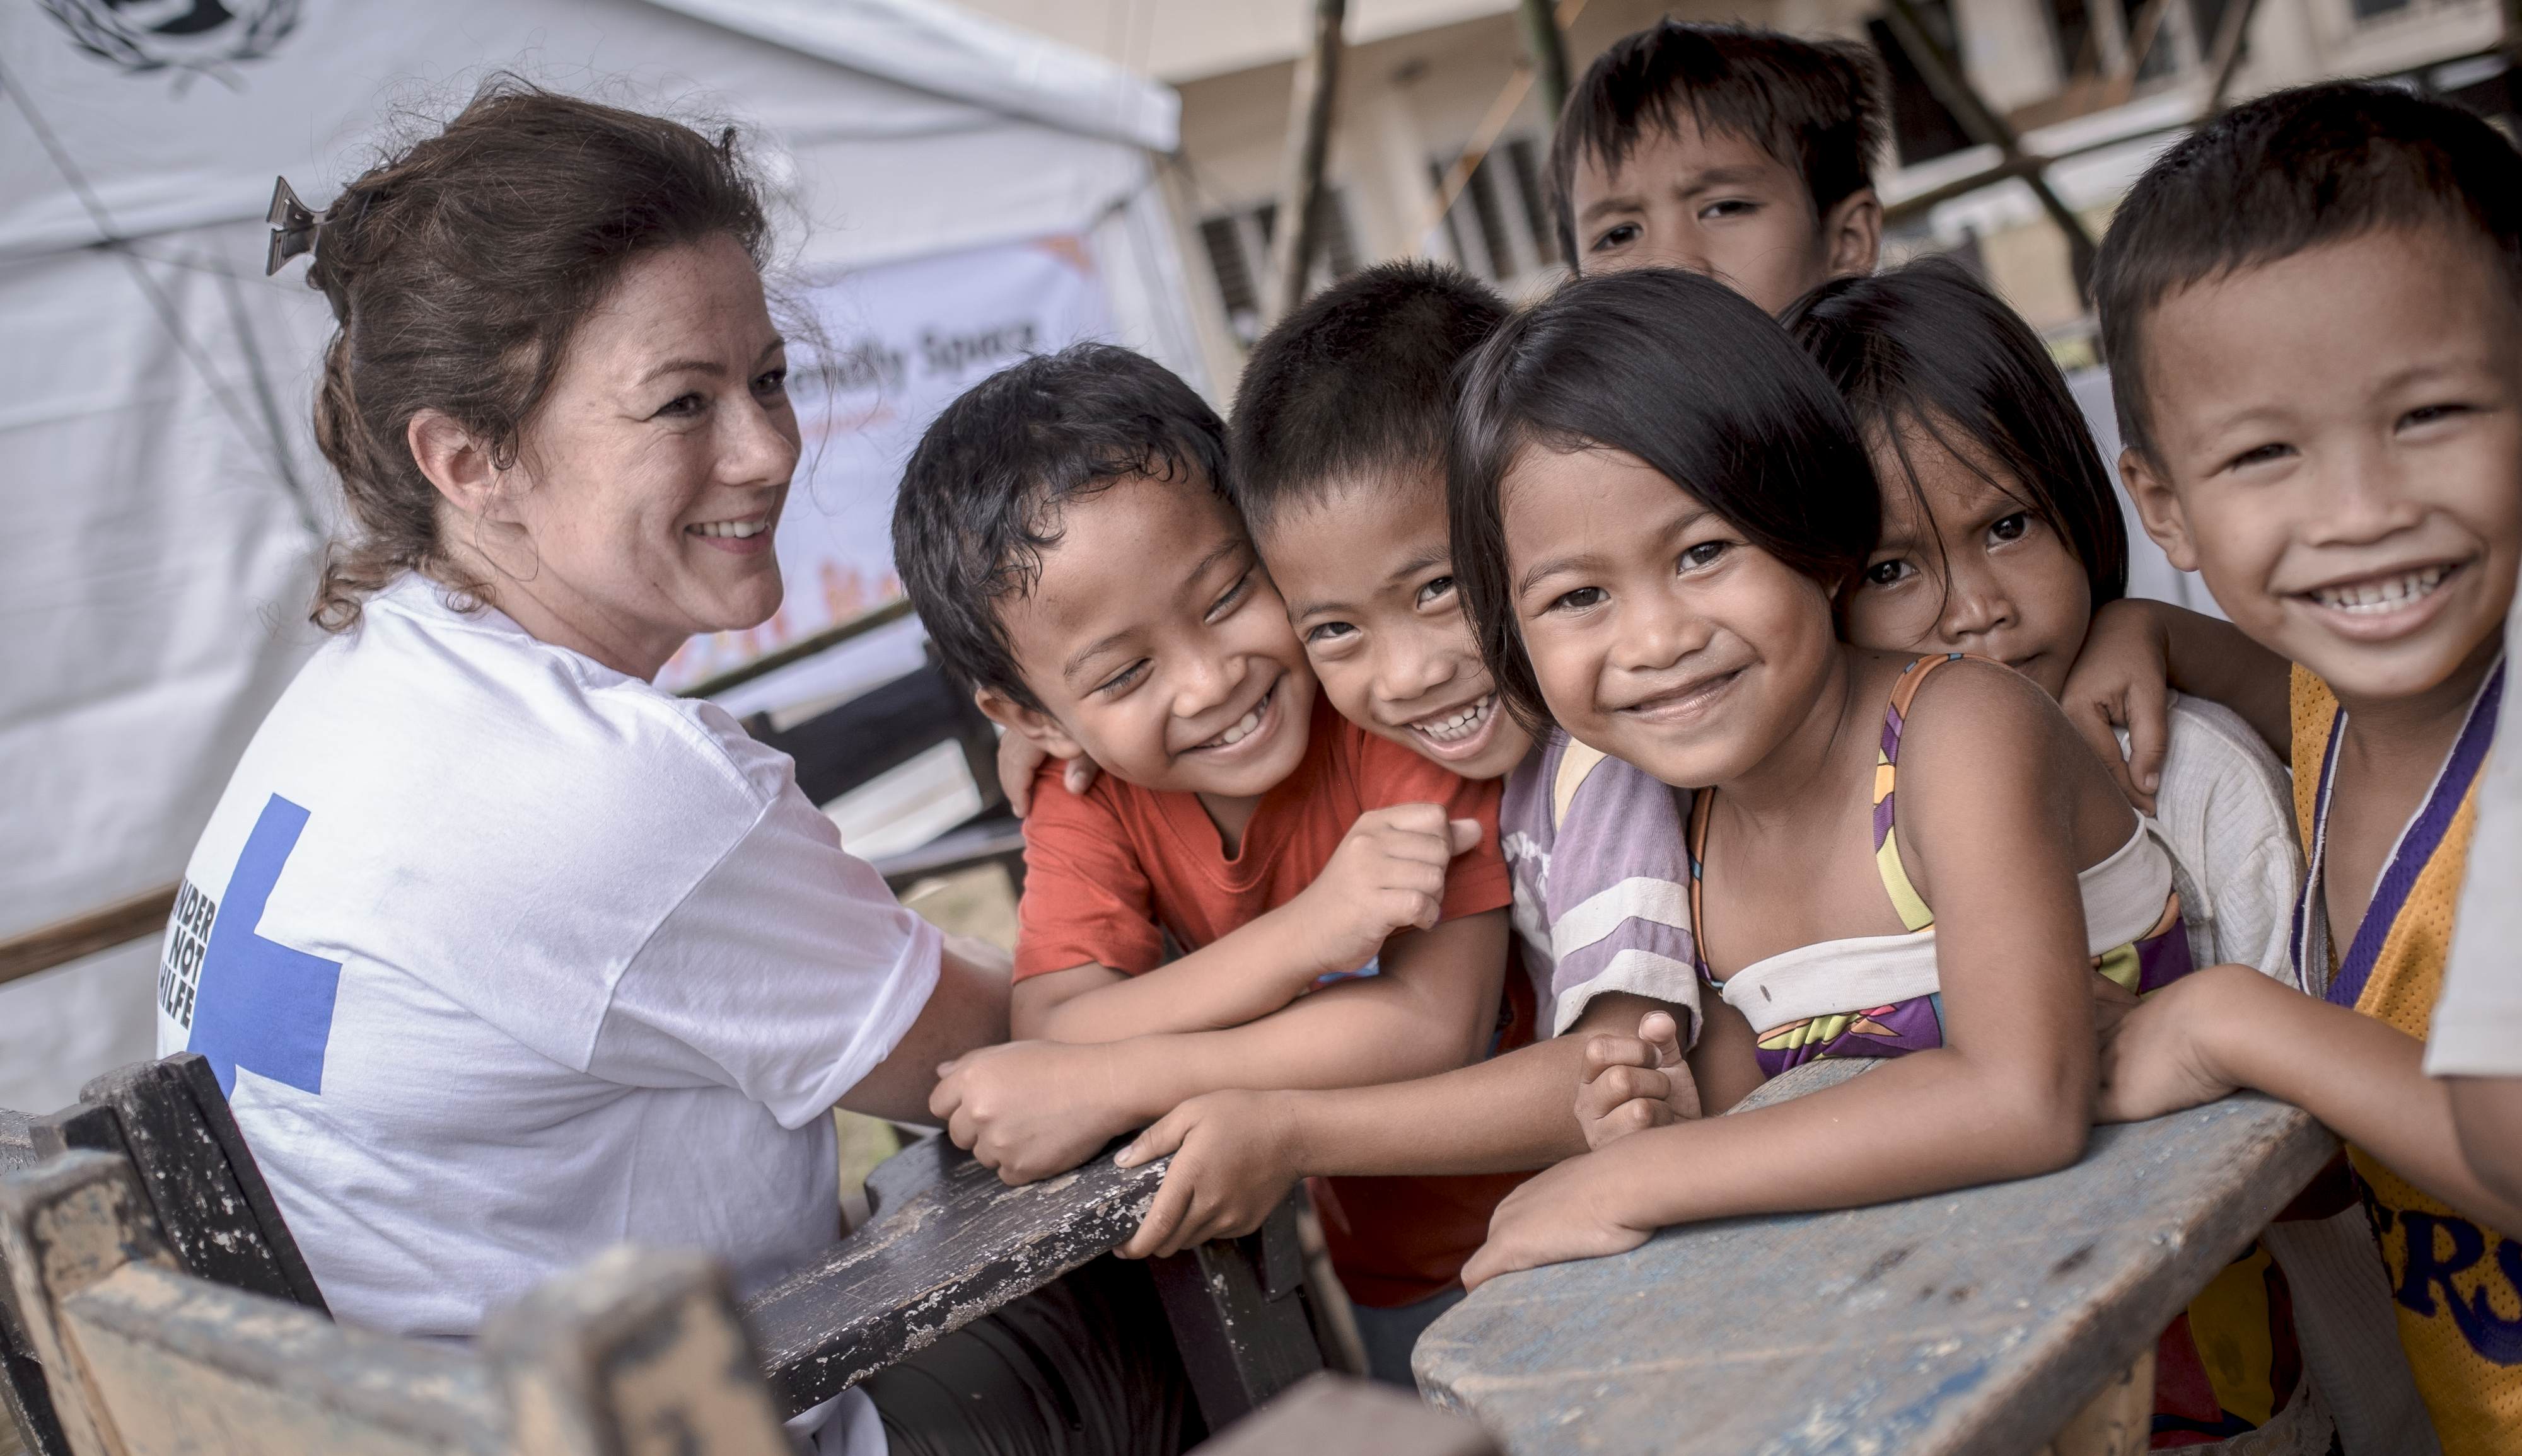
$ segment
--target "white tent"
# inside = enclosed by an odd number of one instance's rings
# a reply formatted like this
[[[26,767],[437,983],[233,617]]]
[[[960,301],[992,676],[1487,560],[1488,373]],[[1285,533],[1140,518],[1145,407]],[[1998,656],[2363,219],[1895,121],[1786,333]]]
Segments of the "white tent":
[[[822,532],[794,531],[825,589],[802,601],[789,526],[781,534],[796,616],[773,626],[805,633],[859,600],[830,584],[854,552],[882,577],[883,487],[905,432],[961,383],[1018,351],[1093,332],[1144,349],[1200,381],[1173,234],[1152,180],[1155,156],[1173,150],[1179,103],[1171,92],[1089,56],[923,0],[48,0],[0,10],[0,478],[18,523],[0,564],[0,937],[173,882],[244,742],[316,638],[304,619],[334,489],[304,423],[328,312],[296,264],[266,281],[262,212],[278,173],[319,209],[402,114],[444,117],[494,69],[627,105],[737,119],[771,144],[768,171],[790,205],[788,274],[842,348],[821,444],[849,468],[805,493],[825,511]],[[48,1111],[96,1069],[149,1054],[157,943],[142,940],[0,988],[0,1106]],[[776,644],[758,636],[724,644],[703,665]],[[994,296],[1016,312],[995,323],[972,312]]]

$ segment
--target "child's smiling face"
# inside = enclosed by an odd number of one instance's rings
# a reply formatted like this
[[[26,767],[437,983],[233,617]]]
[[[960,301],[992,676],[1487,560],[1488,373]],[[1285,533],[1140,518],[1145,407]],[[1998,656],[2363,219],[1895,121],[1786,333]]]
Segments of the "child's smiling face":
[[[1529,752],[1531,738],[1502,707],[1456,591],[1440,477],[1423,480],[1365,480],[1333,486],[1320,499],[1288,503],[1258,531],[1259,544],[1323,690],[1344,716],[1369,731],[1405,746],[1468,779],[1504,777]]]
[[[2511,280],[2485,245],[2445,225],[2380,229],[2196,284],[2165,297],[2145,321],[2142,367],[2155,458],[2128,451],[2122,470],[2150,530],[2175,565],[2201,572],[2220,607],[2251,637],[2323,677],[2344,700],[2383,701],[2422,695],[2482,659],[2499,637],[2522,557],[2522,318]]]
[[[985,690],[982,706],[992,716],[1062,758],[1082,751],[1116,778],[1147,788],[1254,798],[1294,773],[1306,751],[1315,684],[1274,589],[1233,510],[1200,480],[1131,478],[1066,501],[1041,529],[1052,537],[1031,588],[1002,606],[1011,645],[1042,709],[1029,708]]]
[[[1626,760],[1670,785],[1697,788],[1730,782],[1760,763],[1812,708],[1838,646],[1825,589],[1751,543],[1735,526],[1639,458],[1606,446],[1567,451],[1525,448],[1500,487],[1512,609],[1544,699],[1557,721],[1580,742]]]
[[[2020,487],[1988,460],[1969,460],[1942,441],[1963,439],[1956,426],[1939,421],[1935,431],[1906,426],[1896,440],[1885,431],[1873,431],[1869,449],[1882,489],[1882,538],[1845,605],[1846,639],[1856,647],[1910,652],[1963,652],[1992,658],[2024,673],[2055,699],[2082,646],[2092,614],[2092,588],[2083,568],[2058,530],[2017,497]]]

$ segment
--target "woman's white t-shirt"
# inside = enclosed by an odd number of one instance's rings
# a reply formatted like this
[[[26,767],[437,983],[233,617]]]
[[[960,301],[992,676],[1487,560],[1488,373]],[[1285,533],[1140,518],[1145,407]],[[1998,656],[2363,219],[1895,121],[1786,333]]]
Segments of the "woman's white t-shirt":
[[[206,1055],[336,1316],[415,1338],[471,1336],[485,1313],[618,1241],[706,1249],[728,1261],[743,1292],[768,1284],[838,1236],[837,1155],[827,1110],[894,1048],[938,978],[939,934],[901,906],[794,784],[790,759],[751,740],[728,715],[537,640],[496,611],[455,612],[433,583],[409,576],[369,602],[358,629],[322,647],[272,709],[241,760],[192,857],[165,943],[159,987],[159,1050]]]

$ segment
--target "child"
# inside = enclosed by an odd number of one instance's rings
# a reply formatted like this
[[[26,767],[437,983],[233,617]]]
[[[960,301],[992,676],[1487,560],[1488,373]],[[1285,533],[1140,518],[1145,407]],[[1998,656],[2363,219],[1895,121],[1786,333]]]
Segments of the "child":
[[[1798,302],[1784,320],[1845,398],[1871,452],[1883,506],[1883,536],[1844,608],[1847,641],[1864,649],[1968,652],[2006,662],[2057,697],[2098,607],[2121,597],[2128,555],[2117,496],[2067,385],[2036,336],[2011,309],[1958,268],[1934,259],[1871,278],[1834,281]],[[2298,1207],[2222,1274],[2165,1336],[2157,1365],[2158,1433],[2194,1441],[2255,1430],[2251,1450],[2326,1450],[2328,1408],[2351,1450],[2383,1450],[2423,1414],[2395,1337],[2387,1291],[2372,1277],[2373,1242],[2341,1177],[2327,1201]],[[2293,842],[2289,785],[2276,759],[2238,715],[2198,698],[2176,697],[2153,830],[2172,855],[2175,887],[2196,964],[2243,963],[2293,985],[2288,925],[2302,864]],[[2319,1403],[2294,1376],[2298,1328]]]
[[[2294,794],[2310,870],[2293,930],[2295,964],[2312,997],[2226,966],[2132,1011],[2106,1044],[2102,1111],[2109,1117],[2148,1117],[2248,1086],[2302,1104],[2348,1140],[2398,1302],[2402,1340],[2447,1452],[2522,1451],[2522,1259],[2499,1233],[2515,1211],[2468,1168],[2443,1089],[2420,1066],[2471,826],[2475,778],[2500,705],[2503,629],[2522,541],[2522,160],[2487,124],[2456,109],[2384,88],[2339,83],[2280,93],[2236,109],[2168,151],[2124,202],[2097,265],[2096,292],[2126,443],[2121,470],[2150,532],[2178,566],[2200,570],[2233,628],[2150,603],[2106,611],[2079,668],[2105,684],[2144,678],[2115,665],[2132,640],[2153,677],[2226,702],[2294,762]],[[2130,706],[2127,690],[2071,688],[2069,700]]]
[[[1770,30],[1666,20],[1615,42],[1589,67],[1567,100],[1554,136],[1545,186],[1570,270],[1584,275],[1644,266],[1673,266],[1714,276],[1773,314],[1830,277],[1869,274],[1878,262],[1883,215],[1870,171],[1887,139],[1881,84],[1873,53],[1860,43],[1804,40]]]
[[[1664,1224],[1740,1214],[1845,1206],[2056,1169],[2081,1152],[2092,1097],[2091,967],[2132,954],[2146,985],[2187,969],[2169,862],[2053,704],[2027,680],[1991,662],[1862,652],[1837,640],[1835,603],[1861,572],[1878,539],[1876,487],[1862,443],[1828,380],[1759,309],[1704,277],[1655,269],[1576,282],[1505,325],[1471,361],[1456,420],[1450,488],[1458,576],[1501,691],[1667,784],[1699,786],[1692,816],[1693,924],[1702,973],[1720,991],[1692,1063],[1702,1087],[1742,1085],[1817,1056],[1890,1057],[1864,1075],[1772,1107],[1640,1131],[1539,1174],[1503,1202],[1465,1282],[1537,1264],[1625,1251]]]
[[[1182,1105],[1123,1152],[1125,1163],[1171,1153],[1172,1167],[1128,1253],[1163,1253],[1201,1238],[1239,1233],[1274,1205],[1298,1174],[1491,1173],[1530,1169],[1585,1150],[1590,1119],[1569,1106],[1589,1038],[1546,1032],[1626,1030],[1660,1013],[1667,1040],[1695,1024],[1698,996],[1686,919],[1680,806],[1664,784],[1548,731],[1540,745],[1500,703],[1455,591],[1444,507],[1444,443],[1455,369],[1507,316],[1503,299],[1455,269],[1400,262],[1357,273],[1308,301],[1257,343],[1239,386],[1231,441],[1234,493],[1328,700],[1351,723],[1471,779],[1507,778],[1499,828],[1515,880],[1515,919],[1530,994],[1542,1009],[1543,1040],[1512,1032],[1496,1058],[1434,1077],[1340,1094],[1213,1094]],[[1588,1084],[1642,1125],[1694,1109],[1686,1068],[1650,1063]],[[1460,1287],[1397,1309],[1359,1308],[1369,1353],[1403,1369],[1416,1335],[1460,1295]],[[1489,1180],[1491,1204],[1518,1180]]]
[[[912,454],[896,510],[895,553],[910,595],[950,667],[972,682],[984,711],[1059,758],[1089,753],[1104,773],[1082,796],[1044,781],[1031,809],[1011,1015],[1022,1041],[963,1057],[943,1076],[931,1106],[955,1139],[1014,1183],[1065,1170],[1197,1094],[1221,1088],[1338,1088],[1422,1076],[1461,1066],[1491,1044],[1500,1001],[1510,887],[1494,831],[1495,793],[1350,725],[1317,702],[1315,679],[1226,493],[1223,426],[1190,388],[1148,359],[1088,343],[1003,370],[947,408]],[[1332,1230],[1334,1266],[1363,1301],[1402,1303],[1450,1286],[1494,1202],[1388,1179],[1349,1202],[1347,1224]],[[1374,962],[1380,974],[1312,988]]]

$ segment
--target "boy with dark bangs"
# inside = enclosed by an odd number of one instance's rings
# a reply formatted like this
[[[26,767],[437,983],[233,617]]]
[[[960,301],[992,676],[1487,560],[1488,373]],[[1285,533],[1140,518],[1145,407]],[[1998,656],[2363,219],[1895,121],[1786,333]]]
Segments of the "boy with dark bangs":
[[[1585,1151],[1591,1141],[1698,1113],[1697,1091],[1682,1058],[1698,1028],[1680,804],[1666,786],[1546,726],[1520,723],[1502,704],[1455,590],[1444,488],[1453,372],[1507,316],[1503,299],[1457,270],[1423,262],[1369,268],[1311,299],[1257,343],[1240,385],[1232,433],[1233,492],[1324,694],[1347,722],[1469,780],[1507,780],[1499,824],[1513,882],[1520,969],[1507,973],[1520,1013],[1538,1005],[1539,1025],[1519,1015],[1489,1059],[1437,1076],[1335,1093],[1218,1093],[1186,1102],[1123,1152],[1124,1162],[1172,1154],[1170,1173],[1127,1253],[1155,1253],[1249,1228],[1299,1175],[1331,1176],[1326,1221],[1360,1217],[1359,1191],[1392,1185],[1450,1189],[1481,1218],[1520,1178],[1431,1176],[1522,1173]],[[1375,1366],[1404,1376],[1416,1337],[1462,1294],[1456,1286],[1397,1306],[1364,1301],[1356,1312]],[[1606,1061],[1612,1031],[1627,1039],[1647,1021],[1661,1046],[1640,1062]]]
[[[2134,186],[2102,248],[2095,288],[2127,447],[2121,468],[2150,532],[2178,566],[2199,570],[2232,624],[2135,600],[2105,608],[2085,661],[2118,656],[2093,695],[2159,733],[2163,682],[2226,703],[2291,761],[2309,876],[2293,928],[2294,963],[2310,995],[2237,965],[2202,971],[2147,999],[2118,1025],[2103,1052],[2101,1111],[2115,1119],[2152,1116],[2248,1087],[2303,1105],[2347,1140],[2417,1385],[2450,1456],[2522,1451],[2522,1250],[2507,1239],[2522,1210],[2463,1156],[2462,1124],[2522,1116],[2515,1076],[2427,1077],[2424,1062],[2476,812],[2478,774],[2505,694],[2505,619],[2522,555],[2522,154],[2476,115],[2388,88],[2339,83],[2279,93],[2237,108],[2171,149]]]
[[[1083,344],[1004,369],[951,404],[924,435],[907,469],[895,515],[895,555],[911,597],[950,667],[972,684],[983,711],[1052,759],[1092,757],[1102,776],[1074,794],[1048,764],[1032,796],[1010,1021],[1020,1041],[972,1053],[944,1069],[930,1107],[955,1140],[1014,1184],[1062,1172],[1198,1094],[1220,1089],[1340,1088],[1430,1075],[1474,1059],[1497,1037],[1511,892],[1495,831],[1496,793],[1346,722],[1328,706],[1228,493],[1224,425],[1186,385],[1148,359],[1109,345]],[[1504,1184],[1465,1190],[1426,1180],[1377,1178],[1337,1186],[1326,1230],[1340,1278],[1361,1304],[1408,1304],[1455,1285]]]
[[[1810,41],[1766,29],[1667,20],[1613,43],[1584,71],[1558,122],[1544,183],[1565,259],[1580,275],[1649,266],[1676,267],[1715,277],[1774,315],[1829,278],[1871,273],[1879,257],[1884,211],[1872,183],[1873,159],[1885,150],[1887,131],[1878,65],[1869,47],[1845,40]]]

